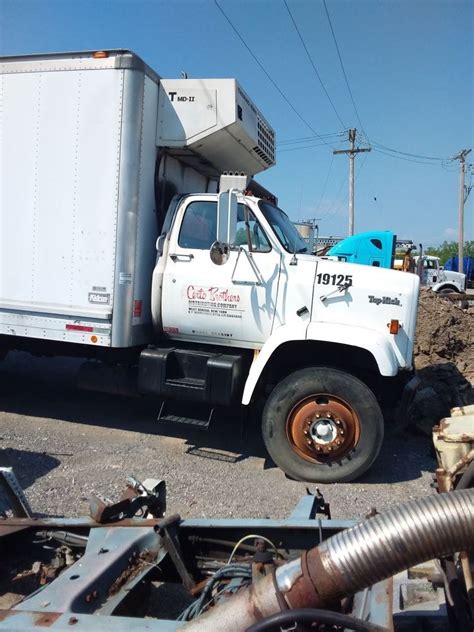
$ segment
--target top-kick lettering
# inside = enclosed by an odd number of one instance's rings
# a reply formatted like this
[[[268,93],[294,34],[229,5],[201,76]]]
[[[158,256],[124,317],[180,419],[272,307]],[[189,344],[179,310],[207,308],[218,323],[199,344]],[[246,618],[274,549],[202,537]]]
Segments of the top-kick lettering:
[[[226,303],[240,303],[240,295],[231,293],[228,289],[214,287],[206,288],[189,285],[186,290],[186,295],[188,300],[199,301],[204,301]]]
[[[386,304],[391,305],[401,306],[401,302],[398,298],[386,297],[388,296],[378,297],[373,295],[369,295],[368,297],[369,299],[369,303],[373,303],[377,305],[383,304],[386,305]]]

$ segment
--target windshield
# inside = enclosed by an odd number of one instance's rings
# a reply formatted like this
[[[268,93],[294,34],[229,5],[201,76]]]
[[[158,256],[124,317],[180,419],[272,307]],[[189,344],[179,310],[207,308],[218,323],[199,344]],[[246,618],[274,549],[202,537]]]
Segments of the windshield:
[[[308,246],[294,225],[287,216],[281,209],[266,201],[260,200],[258,204],[265,218],[271,226],[279,241],[288,252],[293,253],[309,253]]]

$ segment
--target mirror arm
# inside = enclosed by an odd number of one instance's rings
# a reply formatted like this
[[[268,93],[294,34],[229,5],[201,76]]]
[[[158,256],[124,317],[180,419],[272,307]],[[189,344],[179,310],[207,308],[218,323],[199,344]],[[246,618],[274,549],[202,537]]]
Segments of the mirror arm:
[[[234,267],[231,277],[232,283],[237,284],[251,284],[251,282],[237,281],[234,280],[235,271],[236,271],[241,253],[243,252],[246,257],[253,272],[257,280],[255,284],[258,285],[263,285],[264,281],[250,253],[245,250],[241,245],[239,250]]]
[[[251,237],[249,219],[249,213],[248,209],[245,205],[244,208],[244,218],[246,229],[247,242],[249,250],[249,252],[252,252],[253,250]]]

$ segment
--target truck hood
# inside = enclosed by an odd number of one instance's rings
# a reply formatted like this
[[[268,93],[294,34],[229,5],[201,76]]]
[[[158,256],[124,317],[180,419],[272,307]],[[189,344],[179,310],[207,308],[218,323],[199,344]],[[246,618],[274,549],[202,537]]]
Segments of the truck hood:
[[[382,268],[353,264],[318,258],[316,271],[314,277],[314,289],[311,318],[313,322],[352,326],[354,330],[354,346],[362,345],[362,336],[370,337],[376,331],[391,348],[401,368],[411,368],[419,289],[419,279],[417,275]],[[389,333],[389,325],[392,320],[397,320],[400,324],[400,331],[395,335]]]
[[[466,276],[465,274],[454,271],[452,271],[444,270],[444,275],[446,280],[455,282],[459,284],[463,287],[465,286],[465,282]]]

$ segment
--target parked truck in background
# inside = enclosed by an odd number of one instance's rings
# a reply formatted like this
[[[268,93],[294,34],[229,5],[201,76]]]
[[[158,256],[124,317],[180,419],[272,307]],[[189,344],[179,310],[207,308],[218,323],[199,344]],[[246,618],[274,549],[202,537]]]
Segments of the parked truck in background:
[[[397,255],[396,248],[397,242],[396,235],[390,231],[368,231],[351,236],[339,242],[328,251],[327,257],[336,257],[339,261],[343,261],[378,267],[399,269],[403,270],[403,257],[411,248],[405,248]],[[465,292],[466,286],[466,275],[461,273],[448,270],[441,266],[439,257],[422,254],[413,257],[413,271],[419,274],[422,286],[430,288],[435,292],[440,294],[459,293]]]
[[[474,288],[474,256],[463,256],[463,270],[466,277],[466,288]],[[451,271],[458,272],[459,268],[459,256],[455,256],[449,258],[445,263],[443,267],[445,271]]]
[[[379,453],[385,429],[381,405],[383,386],[397,396],[411,374],[419,285],[417,276],[320,258],[311,254],[289,219],[264,189],[241,173],[254,175],[274,164],[274,131],[235,79],[162,79],[129,50],[2,58],[0,257],[0,355],[15,349],[43,355],[72,355],[86,358],[80,379],[89,388],[121,393],[133,390],[162,400],[160,418],[208,425],[214,409],[249,407],[263,401],[262,434],[271,457],[288,475],[301,480],[328,482],[352,480],[368,469]],[[192,418],[179,407],[184,402],[191,403]]]
[[[429,287],[435,292],[441,294],[464,293],[466,289],[466,276],[465,274],[445,269],[440,263],[439,257],[428,255],[414,256],[416,266],[421,261],[421,284],[425,287]]]
[[[337,243],[327,252],[327,256],[336,257],[341,261],[356,263],[377,267],[388,268],[394,268],[394,261],[396,245],[396,235],[390,231],[369,231],[350,236]]]

